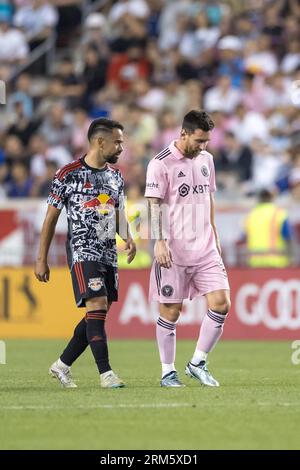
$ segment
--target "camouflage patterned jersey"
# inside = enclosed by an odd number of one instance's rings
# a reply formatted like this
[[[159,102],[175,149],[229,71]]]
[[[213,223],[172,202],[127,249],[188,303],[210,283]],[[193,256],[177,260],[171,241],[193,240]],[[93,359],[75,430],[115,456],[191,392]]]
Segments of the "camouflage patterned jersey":
[[[60,210],[65,205],[68,219],[68,231],[67,250],[69,266],[72,266],[75,262],[96,261],[117,267],[117,257],[115,235],[115,208],[124,208],[124,182],[119,170],[113,169],[107,165],[104,169],[99,170],[88,166],[83,158],[71,163],[59,170],[54,177],[47,203]]]

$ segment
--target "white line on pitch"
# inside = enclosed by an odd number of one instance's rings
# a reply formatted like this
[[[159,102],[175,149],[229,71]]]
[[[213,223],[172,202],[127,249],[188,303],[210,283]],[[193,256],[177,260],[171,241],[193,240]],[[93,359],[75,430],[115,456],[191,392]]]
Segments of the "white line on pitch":
[[[98,409],[131,408],[171,408],[192,407],[197,405],[182,403],[159,403],[157,404],[110,404],[88,405],[76,405],[75,403],[73,407],[65,406],[67,407],[62,406],[32,405],[14,405],[0,406],[0,410],[57,410],[90,409]]]

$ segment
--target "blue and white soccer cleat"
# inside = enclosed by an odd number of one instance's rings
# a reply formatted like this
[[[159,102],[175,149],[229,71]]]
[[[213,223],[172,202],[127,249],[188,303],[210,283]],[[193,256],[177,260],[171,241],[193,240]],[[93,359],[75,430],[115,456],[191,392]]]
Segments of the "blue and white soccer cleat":
[[[197,365],[193,365],[190,361],[185,368],[185,373],[186,375],[196,379],[203,385],[209,386],[212,387],[219,387],[219,382],[213,378],[213,377],[210,373],[207,368],[207,365],[205,361],[200,361],[201,362]]]
[[[185,387],[185,385],[181,382],[180,381],[178,377],[177,371],[171,371],[162,378],[160,382],[160,386],[163,387]]]
[[[62,367],[56,363],[58,362],[56,360],[51,366],[49,370],[49,374],[54,378],[58,379],[61,384],[64,388],[77,388],[77,386],[72,377],[71,372],[69,367]]]

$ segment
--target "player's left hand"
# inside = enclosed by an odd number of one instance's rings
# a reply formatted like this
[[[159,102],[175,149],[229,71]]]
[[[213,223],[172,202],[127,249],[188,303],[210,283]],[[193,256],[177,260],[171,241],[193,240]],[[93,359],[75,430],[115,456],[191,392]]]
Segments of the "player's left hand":
[[[128,251],[127,256],[127,263],[130,264],[133,260],[135,258],[136,252],[136,246],[135,242],[131,239],[128,239],[126,243],[125,250]]]
[[[35,265],[35,277],[41,282],[48,282],[50,279],[50,270],[48,265],[46,261],[42,261],[38,260],[37,261]]]

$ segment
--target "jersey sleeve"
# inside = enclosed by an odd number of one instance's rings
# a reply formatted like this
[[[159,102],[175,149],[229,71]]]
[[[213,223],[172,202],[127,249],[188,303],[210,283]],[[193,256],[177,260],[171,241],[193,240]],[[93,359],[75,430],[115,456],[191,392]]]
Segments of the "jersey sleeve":
[[[66,191],[67,189],[66,178],[60,179],[58,177],[58,173],[60,172],[57,172],[53,179],[49,195],[47,200],[47,204],[52,206],[59,210],[62,210],[66,201]]]
[[[169,183],[168,178],[167,170],[165,166],[161,161],[153,159],[149,162],[147,170],[146,183],[145,197],[151,197],[163,199],[167,191]]]
[[[213,158],[211,154],[210,159],[210,178],[209,176],[210,191],[211,193],[215,192],[217,188],[216,187],[215,172],[215,168]]]

